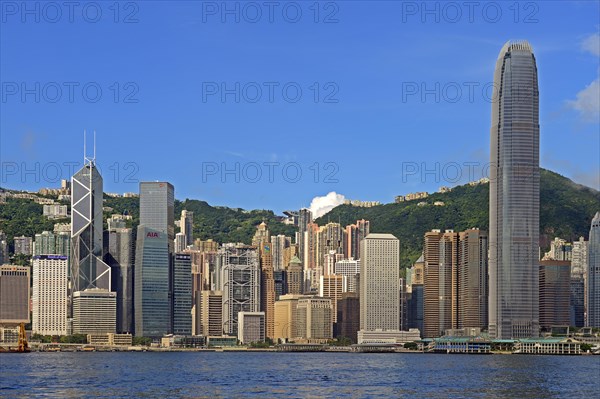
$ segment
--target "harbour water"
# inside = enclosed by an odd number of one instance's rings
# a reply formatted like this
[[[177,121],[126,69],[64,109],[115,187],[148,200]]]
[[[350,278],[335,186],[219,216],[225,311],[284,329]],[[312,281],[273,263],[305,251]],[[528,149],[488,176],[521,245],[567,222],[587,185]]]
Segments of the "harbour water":
[[[600,356],[459,355],[437,354],[363,354],[341,353],[187,353],[183,352],[163,353],[101,353],[37,353],[0,355],[0,398],[121,398],[128,397],[151,398],[236,398],[245,397],[268,398],[359,398],[368,397],[399,398],[592,398],[600,392]]]

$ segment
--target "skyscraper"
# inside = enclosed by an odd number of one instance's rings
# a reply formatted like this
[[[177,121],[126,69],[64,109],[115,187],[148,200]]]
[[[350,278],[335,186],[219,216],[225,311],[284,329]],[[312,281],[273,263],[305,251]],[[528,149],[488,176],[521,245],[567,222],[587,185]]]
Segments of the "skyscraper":
[[[71,289],[72,293],[90,288],[99,288],[111,291],[111,282],[110,267],[102,260],[103,254],[103,180],[95,164],[95,158],[85,157],[85,165],[71,178]],[[36,248],[37,253],[42,255]]]
[[[32,314],[32,332],[43,335],[67,335],[67,287],[68,283],[67,260],[67,256],[59,255],[41,255],[33,257]]]
[[[501,339],[535,337],[539,334],[538,280],[539,232],[539,99],[536,61],[530,43],[525,42],[507,42],[500,51],[495,67],[492,110],[489,219],[489,332],[492,337]]]
[[[296,308],[296,321],[297,341],[312,343],[324,343],[333,338],[332,309],[331,299],[318,297],[305,297],[299,299]]]
[[[157,337],[171,332],[171,258],[174,248],[174,186],[167,182],[140,182],[140,222],[137,233],[134,290],[135,333],[139,336]]]
[[[106,248],[104,257],[105,261],[111,268],[112,281],[111,285],[113,290],[117,293],[117,299],[116,308],[117,332],[122,333],[133,332],[133,301],[134,253],[134,249],[133,230],[130,228],[111,228],[105,232],[104,244]]]
[[[598,328],[600,327],[600,212],[597,212],[592,220],[589,237],[588,256],[588,270],[587,277],[588,283],[587,322],[587,326]]]
[[[266,336],[273,339],[274,333],[274,305],[276,298],[275,284],[273,266],[273,258],[271,250],[271,244],[261,241],[258,251],[260,258],[260,264],[261,276],[260,280],[261,308],[262,309],[265,323]]]
[[[488,239],[487,232],[479,229],[469,229],[459,234],[458,286],[458,328],[473,327],[485,329],[488,324],[488,245]]]
[[[223,333],[223,304],[222,302],[223,296],[221,291],[201,291],[199,303],[200,309],[200,316],[199,327],[196,335],[213,336],[221,336]]]
[[[172,291],[172,305],[171,309],[172,319],[172,332],[176,335],[192,335],[192,317],[191,313],[192,305],[192,265],[191,254],[187,253],[174,253],[171,293]]]
[[[169,252],[174,253],[174,240],[175,236],[174,229],[174,189],[173,185],[167,182],[140,182],[140,224],[148,228],[167,234],[169,246]]]
[[[298,234],[299,258],[304,262],[306,262],[305,245],[306,245],[304,237],[310,223],[312,223],[312,213],[309,209],[303,208],[298,213]]]
[[[134,293],[135,335],[149,337],[160,337],[170,332],[169,266],[170,262],[167,234],[142,225],[138,226],[135,263]]]
[[[370,331],[377,329],[394,330],[399,330],[400,324],[400,277],[399,273],[400,263],[399,240],[391,234],[376,234],[370,233],[361,243],[360,300],[360,329]]]
[[[570,319],[570,261],[548,260],[541,260],[539,263],[539,282],[540,326],[542,330],[551,331],[551,327],[556,326],[565,326],[569,325]]]
[[[30,320],[29,306],[30,292],[30,267],[13,265],[0,265],[0,325],[6,325],[22,323],[28,323]]]
[[[237,336],[238,313],[243,311],[248,312],[256,312],[260,311],[260,266],[258,253],[256,247],[241,245],[229,244],[225,244],[218,254],[218,262],[222,275],[222,280],[221,284],[223,295],[223,329],[225,334]]]
[[[194,241],[193,234],[193,217],[194,213],[192,211],[182,210],[180,224],[181,232],[186,236],[186,242],[185,247],[193,245]]]

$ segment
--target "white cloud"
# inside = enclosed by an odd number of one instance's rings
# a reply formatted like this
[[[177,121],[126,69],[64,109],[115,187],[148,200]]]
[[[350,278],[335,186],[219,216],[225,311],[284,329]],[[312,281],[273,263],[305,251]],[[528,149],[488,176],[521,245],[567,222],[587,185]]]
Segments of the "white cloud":
[[[331,192],[324,196],[319,196],[312,199],[309,209],[312,211],[313,218],[317,218],[325,214],[337,206],[343,204],[345,199],[344,195],[335,192]]]
[[[576,99],[567,101],[567,105],[578,112],[584,121],[597,123],[600,122],[600,78],[596,78],[595,80],[582,90],[577,93]],[[583,40],[581,44],[582,50],[590,53],[596,56],[600,56],[600,33],[594,33]]]
[[[600,33],[595,33],[584,39],[582,43],[581,44],[581,48],[585,51],[589,52],[594,55],[599,56],[600,56]]]
[[[576,100],[568,101],[568,105],[579,112],[582,118],[587,121],[594,122],[598,122],[600,118],[600,79],[596,79],[584,89],[577,93]]]

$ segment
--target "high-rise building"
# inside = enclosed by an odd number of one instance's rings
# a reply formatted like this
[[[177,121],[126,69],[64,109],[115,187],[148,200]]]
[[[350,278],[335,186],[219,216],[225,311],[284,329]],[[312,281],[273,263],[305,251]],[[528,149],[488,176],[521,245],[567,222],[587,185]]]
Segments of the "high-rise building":
[[[291,260],[287,268],[286,273],[286,283],[287,287],[286,292],[288,294],[294,294],[298,295],[303,293],[304,279],[303,267],[301,262],[298,257],[294,256]]]
[[[571,266],[569,261],[548,260],[541,260],[539,263],[539,308],[540,325],[541,329],[549,332],[553,326],[568,326],[570,321],[570,270]]]
[[[587,308],[587,326],[596,328],[600,328],[600,212],[597,212],[592,220],[589,237],[588,256],[588,267],[587,278],[588,284],[587,293],[588,297]]]
[[[557,237],[550,243],[550,251],[546,253],[543,259],[547,260],[570,261],[572,258],[572,251],[573,249],[572,244],[561,238]]]
[[[400,321],[400,300],[399,296],[400,288],[400,263],[399,240],[391,234],[378,234],[370,233],[361,243],[360,300],[360,329],[370,331],[378,329],[398,330]]]
[[[238,317],[238,339],[241,344],[247,344],[255,342],[265,342],[265,312],[239,312]]]
[[[434,338],[444,335],[446,330],[470,327],[481,328],[487,327],[487,268],[488,262],[487,257],[488,249],[486,232],[478,229],[472,229],[459,233],[447,229],[443,234],[440,230],[433,230],[425,234],[422,269],[420,262],[416,263],[413,269],[416,275],[411,276],[410,312],[411,318],[420,311],[414,307],[420,301],[419,281],[422,281],[424,306],[423,311],[423,337]],[[408,322],[410,328],[415,328],[415,322]]]
[[[223,296],[221,291],[202,291],[200,295],[200,325],[198,335],[209,336],[221,336],[223,333]]]
[[[588,252],[588,242],[584,240],[584,237],[580,237],[579,240],[573,242],[572,247],[570,286],[570,326],[581,327],[585,326],[585,313],[587,301],[587,286]]]
[[[536,60],[529,42],[506,42],[497,59],[494,76],[492,112],[489,221],[489,332],[491,337],[502,339],[534,337],[539,336],[539,199],[540,195],[539,150],[539,98]]]
[[[95,159],[86,157],[84,166],[71,177],[71,244],[70,248],[71,254],[70,260],[71,274],[71,298],[75,292],[93,288],[111,290],[111,269],[103,260],[103,180],[95,164]]]
[[[192,265],[191,254],[187,253],[175,253],[173,262],[172,283],[171,291],[172,293],[172,305],[171,309],[172,321],[172,333],[176,335],[181,335],[188,336],[192,334]]]
[[[282,234],[275,236],[271,236],[271,249],[273,260],[273,267],[274,271],[279,271],[283,270],[288,265],[289,259],[286,260],[286,255],[289,253],[285,250],[290,247],[291,243],[291,239]]]
[[[256,312],[260,311],[260,302],[261,297],[260,292],[260,266],[259,257],[256,248],[252,246],[229,244],[224,244],[218,253],[218,262],[222,275],[222,279],[221,283],[223,294],[223,326],[225,334],[237,337],[238,313],[243,311],[250,312]]]
[[[338,254],[344,254],[344,248],[346,244],[346,233],[339,223],[329,222],[324,226],[320,226],[317,237],[317,267],[320,267],[322,271],[325,266],[325,257],[332,251]]]
[[[54,233],[49,231],[42,231],[44,232],[35,234],[35,238],[33,246],[33,256],[40,255],[56,254],[56,242]]]
[[[362,219],[356,222],[356,224],[351,224],[346,227],[346,235],[347,243],[345,247],[345,257],[347,258],[360,259],[360,241],[366,237],[370,232],[370,221]]]
[[[470,229],[459,234],[458,287],[458,328],[463,328],[472,327],[484,329],[488,326],[488,243],[487,232],[479,229]]]
[[[133,284],[134,270],[134,247],[133,230],[130,228],[112,228],[104,232],[104,246],[105,244],[104,257],[105,263],[111,267],[112,289],[117,293],[116,300],[116,329],[118,333],[133,333],[134,329],[133,320],[133,294],[134,288]]]
[[[153,337],[161,337],[170,332],[170,323],[171,317],[170,313],[169,278],[170,257],[168,247],[168,237],[166,233],[139,224],[137,234],[134,276],[134,314],[135,332],[136,336]]]
[[[0,265],[0,325],[15,325],[21,323],[29,323],[30,317],[29,309],[30,289],[30,271],[29,267],[13,265]]]
[[[116,293],[100,288],[89,288],[82,291],[76,291],[73,295],[73,334],[98,334],[115,333],[116,329]]]
[[[194,241],[193,234],[193,218],[194,214],[192,211],[182,210],[180,223],[181,233],[185,234],[186,240],[185,247],[193,245]]]
[[[67,335],[67,308],[68,304],[67,287],[68,283],[67,264],[67,256],[59,255],[41,255],[33,257],[32,314],[32,332],[42,335]]]
[[[263,244],[261,243],[268,243],[270,239],[269,231],[267,226],[265,222],[263,221],[258,225],[254,236],[253,237],[252,241],[252,245],[258,248]]]
[[[418,329],[421,333],[425,330],[423,328],[424,312],[424,288],[423,290],[424,282],[425,266],[424,255],[422,254],[410,270],[410,293],[407,302],[407,311],[408,315],[407,319],[408,329]]]
[[[14,251],[15,255],[20,254],[31,256],[33,249],[33,241],[31,237],[19,236],[21,237],[14,237]]]
[[[337,303],[337,320],[334,326],[334,337],[345,337],[350,339],[353,344],[357,343],[357,335],[360,328],[360,302],[358,293],[354,292],[350,292],[346,293],[343,293]]]
[[[298,300],[305,297],[303,295],[291,294],[281,295],[278,301],[275,302],[274,333],[274,340],[288,341],[289,340],[299,336],[297,329],[297,319],[296,315]]]
[[[306,250],[305,233],[308,229],[308,225],[312,223],[312,213],[309,209],[303,208],[298,213],[298,239],[297,239],[299,254],[299,258],[306,264]]]
[[[347,277],[342,275],[330,274],[332,275],[320,276],[319,295],[320,297],[327,298],[331,299],[332,307],[332,323],[337,322],[337,305],[338,301],[342,298],[343,293],[347,292]]]
[[[174,250],[175,227],[174,224],[174,189],[173,185],[167,182],[140,182],[140,224],[148,228],[167,234],[169,252],[173,254]]]
[[[174,251],[177,253],[185,252],[186,248],[186,235],[180,232],[175,235],[174,247]]]
[[[268,242],[260,241],[259,253],[260,257],[260,265],[261,275],[260,282],[261,308],[264,314],[266,333],[267,337],[273,338],[274,334],[274,305],[276,298],[275,283],[273,265],[273,258],[271,250],[271,244]]]
[[[282,295],[287,294],[287,273],[285,269],[284,270],[274,271],[273,273],[273,277],[275,289],[275,301]]]
[[[301,242],[303,243],[303,253],[301,253],[302,257],[299,258],[303,261],[304,269],[307,270],[312,270],[317,268],[318,250],[318,240],[319,226],[315,223],[310,222],[306,227],[301,238]]]
[[[334,270],[336,275],[341,275],[346,276],[347,280],[347,292],[357,292],[358,294],[359,289],[358,285],[360,273],[360,260],[351,259],[338,260],[335,264]]]
[[[458,284],[453,284],[456,275],[458,260],[458,234],[451,230],[447,230],[444,234],[439,230],[434,230],[425,233],[424,254],[425,267],[424,278],[424,304],[423,337],[430,338],[442,336],[445,330],[457,328],[456,296],[454,289]]]
[[[7,237],[6,236],[4,232],[0,230],[0,265],[4,264],[9,262],[9,258],[10,258],[9,254]]]
[[[313,297],[305,297],[298,299],[296,311],[296,321],[297,335],[296,340],[311,343],[325,343],[333,337],[332,310],[332,306],[331,299],[327,298]]]

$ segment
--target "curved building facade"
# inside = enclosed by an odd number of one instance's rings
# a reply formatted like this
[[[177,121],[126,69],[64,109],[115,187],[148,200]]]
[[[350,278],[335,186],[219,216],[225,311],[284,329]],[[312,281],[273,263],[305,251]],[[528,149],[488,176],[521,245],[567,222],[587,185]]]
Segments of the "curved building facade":
[[[539,253],[539,99],[536,60],[529,42],[507,42],[501,50],[497,60],[494,77],[494,91],[492,101],[491,152],[489,216],[489,330],[491,336],[499,339],[535,337],[539,334],[538,262]]]

